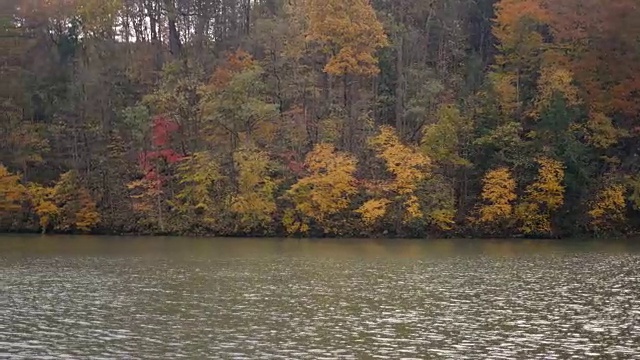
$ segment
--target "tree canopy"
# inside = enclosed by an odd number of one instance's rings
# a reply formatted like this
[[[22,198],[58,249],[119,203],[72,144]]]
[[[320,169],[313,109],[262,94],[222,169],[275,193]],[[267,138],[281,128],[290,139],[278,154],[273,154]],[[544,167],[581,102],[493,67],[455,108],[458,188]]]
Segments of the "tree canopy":
[[[63,232],[212,234],[219,235],[372,236],[518,235],[543,237],[640,231],[640,112],[640,8],[635,0],[230,0],[4,0],[0,2],[0,230]]]

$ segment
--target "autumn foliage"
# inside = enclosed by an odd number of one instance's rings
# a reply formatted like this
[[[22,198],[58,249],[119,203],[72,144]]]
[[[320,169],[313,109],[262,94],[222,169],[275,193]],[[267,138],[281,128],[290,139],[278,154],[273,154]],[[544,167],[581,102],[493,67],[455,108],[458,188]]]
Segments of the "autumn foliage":
[[[521,222],[521,229],[525,234],[546,235],[551,235],[553,231],[552,216],[564,203],[565,186],[563,185],[564,173],[564,168],[562,164],[556,160],[544,157],[536,159],[539,166],[538,173],[535,182],[527,186],[523,200],[518,209],[518,216]]]
[[[407,223],[413,220],[420,219],[425,216],[416,193],[418,187],[428,174],[430,159],[416,149],[403,144],[393,129],[389,127],[382,127],[378,135],[369,139],[369,143],[376,153],[377,157],[384,162],[391,177],[381,184],[381,189],[390,198],[394,198],[400,200],[400,206],[404,209],[403,222]],[[376,203],[366,203],[359,211],[368,219],[372,219],[372,214],[366,214],[374,209],[381,209],[381,202]]]
[[[640,8],[636,0],[301,0],[279,1],[58,0],[42,1],[0,0],[0,7],[0,69],[0,230],[81,233],[193,234],[223,236],[395,236],[399,237],[484,236],[559,237],[617,233],[634,234],[640,232]]]
[[[250,54],[240,49],[236,50],[238,51],[227,53],[225,61],[222,65],[216,68],[210,80],[210,85],[217,89],[223,89],[230,83],[233,78],[233,76],[250,69],[256,65],[256,63]]]
[[[502,230],[509,230],[514,221],[514,204],[517,198],[516,189],[516,183],[512,176],[511,171],[506,168],[500,168],[488,172],[484,177],[482,182],[483,186],[481,196],[484,204],[480,207],[478,222],[484,226],[487,226],[491,231]]]
[[[21,209],[21,202],[23,201],[26,190],[24,186],[20,182],[20,176],[9,172],[6,167],[0,164],[0,218],[6,218],[16,213],[19,213]]]
[[[590,220],[588,225],[591,230],[598,233],[605,233],[613,231],[621,231],[626,221],[626,211],[625,188],[619,184],[612,184],[605,187],[598,192],[591,203],[588,213]]]
[[[54,230],[66,232],[89,232],[99,223],[100,217],[94,200],[89,192],[81,183],[77,173],[72,171],[63,174],[54,187],[45,187],[39,184],[30,183],[24,186],[19,176],[9,173],[6,168],[0,164],[0,219],[5,220],[24,215],[24,211],[28,209],[28,214],[36,219],[39,230],[44,233],[49,230]],[[9,223],[2,226],[11,226]]]
[[[375,51],[387,45],[388,41],[382,25],[378,20],[369,0],[306,0],[305,5],[309,25],[307,40],[316,42],[322,45],[325,52],[332,54],[323,71],[335,75],[349,75],[373,76],[379,72],[378,61],[375,55]]]
[[[276,181],[270,176],[270,163],[267,154],[255,149],[243,149],[235,153],[234,161],[238,170],[237,179],[237,192],[231,197],[231,211],[239,217],[237,221],[240,232],[250,233],[268,228],[276,211],[275,192],[277,185]]]
[[[353,156],[339,152],[332,145],[326,144],[318,144],[306,157],[305,165],[308,175],[300,179],[287,191],[286,196],[293,204],[293,209],[286,212],[283,222],[288,232],[292,234],[308,232],[314,223],[323,228],[325,233],[338,234],[344,224],[340,218],[336,219],[344,210],[348,209],[351,203],[351,198],[357,191],[355,175],[357,161]]]

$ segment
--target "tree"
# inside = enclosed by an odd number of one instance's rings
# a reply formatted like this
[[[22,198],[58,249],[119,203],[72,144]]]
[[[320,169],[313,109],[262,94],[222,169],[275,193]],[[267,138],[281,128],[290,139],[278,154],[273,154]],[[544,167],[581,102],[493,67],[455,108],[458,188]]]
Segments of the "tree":
[[[508,230],[514,222],[514,203],[517,199],[516,190],[516,183],[512,176],[511,172],[508,168],[502,167],[488,172],[482,179],[483,186],[481,196],[484,203],[479,210],[479,218],[476,220],[483,226],[485,226],[490,233]]]
[[[239,51],[227,55],[226,63],[216,69],[209,84],[201,89],[202,97],[200,104],[200,111],[204,118],[207,133],[211,142],[227,144],[231,153],[244,144],[256,143],[266,147],[270,142],[269,132],[273,130],[272,123],[277,116],[277,107],[268,101],[262,79],[262,69],[247,52]]]
[[[276,205],[274,195],[277,184],[269,174],[270,170],[269,168],[270,164],[267,154],[256,149],[242,149],[235,153],[234,159],[239,173],[237,177],[237,192],[232,196],[230,210],[240,217],[238,226],[241,233],[252,233],[256,231],[268,229],[272,222],[273,215],[276,210]]]
[[[523,100],[527,99],[527,94],[533,83],[533,73],[539,66],[544,53],[545,35],[542,30],[549,21],[550,16],[547,9],[543,5],[541,0],[501,0],[495,4],[495,23],[493,29],[493,34],[499,42],[498,49],[500,53],[496,58],[497,79],[501,89],[511,89],[507,92],[515,101],[515,110],[522,110]]]
[[[601,0],[593,0],[583,1],[570,0],[560,2],[548,1],[551,29],[558,47],[572,50],[559,58],[570,68],[574,70],[576,81],[582,88],[593,111],[609,116],[626,114],[630,120],[640,111],[640,103],[633,94],[639,90],[638,59],[638,45],[635,40],[640,32],[640,26],[632,19],[640,13],[635,0],[623,0],[612,2]]]
[[[347,120],[344,131],[341,137],[345,148],[352,151],[357,148],[361,139],[361,134],[359,121],[367,118],[366,113],[356,106],[358,93],[354,86],[359,84],[355,81],[359,77],[372,77],[379,73],[378,60],[374,52],[388,45],[387,38],[381,23],[377,20],[375,12],[368,0],[304,0],[304,9],[308,25],[307,40],[320,46],[323,54],[328,55],[328,59],[323,69],[326,74],[341,77],[343,94],[342,109],[343,118]],[[331,82],[331,78],[327,76],[325,80],[327,84]]]
[[[0,230],[127,232],[236,235],[299,234],[430,236],[477,230],[496,235],[512,234],[515,227],[529,236],[575,235],[583,232],[604,233],[617,228],[630,233],[639,232],[640,175],[640,29],[638,0],[239,0],[1,0],[0,13],[0,162],[8,167],[5,188],[13,189],[0,199],[3,218]],[[623,207],[618,186],[624,180],[630,189]],[[309,167],[309,159],[324,163],[322,168]]]
[[[453,105],[449,104],[440,106],[438,114],[438,121],[425,127],[424,134],[422,141],[422,146],[425,152],[435,161],[444,166],[458,167],[470,165],[467,154],[473,125],[469,119],[463,116],[458,108]]]
[[[290,234],[307,233],[314,225],[320,227],[325,234],[339,234],[343,231],[341,227],[344,223],[344,215],[340,213],[347,210],[351,204],[351,198],[357,191],[355,175],[357,161],[349,154],[338,152],[332,145],[323,143],[315,146],[312,152],[307,155],[305,165],[308,175],[298,180],[286,193],[286,197],[293,205],[293,209],[286,211],[283,220],[283,225]]]
[[[165,172],[173,165],[179,162],[183,157],[174,150],[171,145],[172,135],[178,130],[179,126],[174,122],[164,117],[156,117],[153,122],[151,130],[151,150],[141,152],[138,156],[139,167],[143,174],[142,178],[131,182],[127,186],[132,192],[132,197],[134,200],[134,209],[145,216],[151,216],[153,224],[159,227],[160,231],[165,232],[165,225],[166,199],[164,188],[169,179]]]
[[[381,198],[367,200],[360,208],[355,211],[361,216],[365,226],[374,226],[380,221],[387,215],[388,207],[393,201],[387,199]]]
[[[573,75],[571,71],[551,65],[542,67],[540,77],[538,80],[538,87],[534,105],[532,111],[532,116],[540,116],[540,113],[552,106],[553,101],[559,96],[568,107],[577,106],[580,101],[578,93],[579,91],[573,84]]]
[[[437,113],[438,121],[425,127],[421,145],[422,150],[432,159],[437,166],[433,173],[440,173],[443,177],[442,181],[450,184],[455,194],[451,197],[452,207],[456,207],[455,200],[461,213],[466,210],[466,204],[469,197],[469,171],[471,167],[472,138],[474,129],[474,125],[469,116],[463,115],[459,108],[452,104],[440,105]]]
[[[622,185],[617,184],[613,184],[604,187],[597,193],[590,205],[588,213],[589,217],[589,221],[588,228],[596,233],[602,233],[611,232],[619,230],[625,225],[626,219],[626,212],[625,189]]]
[[[536,160],[539,166],[538,173],[536,181],[528,186],[522,203],[518,206],[517,211],[518,216],[521,222],[521,231],[528,235],[548,235],[553,233],[552,220],[553,213],[559,209],[564,203],[564,198],[565,188],[562,183],[564,178],[564,167],[560,162],[546,157],[541,157]]]
[[[388,42],[381,23],[377,20],[375,12],[368,0],[306,0],[305,9],[308,20],[307,40],[319,43],[325,52],[331,54],[329,59],[324,69],[329,74],[340,76],[348,75],[373,76],[379,72],[375,51],[387,45]]]
[[[42,233],[52,230],[64,232],[92,232],[101,220],[95,202],[90,193],[82,184],[77,171],[72,170],[62,174],[53,187],[48,187],[35,183],[30,183],[27,188],[31,204],[39,222]]]
[[[402,225],[422,222],[433,225],[439,230],[450,230],[453,223],[454,211],[441,201],[434,201],[439,194],[431,192],[442,182],[434,181],[430,173],[431,159],[415,148],[403,144],[395,132],[391,127],[383,126],[377,135],[369,139],[369,144],[374,151],[378,160],[383,160],[388,176],[380,182],[370,184],[376,194],[375,198],[364,203],[358,211],[363,217],[366,224],[382,219],[384,214],[390,214],[385,210],[390,207],[394,210],[390,215],[395,218],[392,222],[398,232]],[[430,180],[432,187],[428,187]],[[433,205],[425,208],[427,204]]]
[[[219,163],[207,152],[197,152],[182,161],[177,170],[177,179],[182,188],[169,202],[181,223],[180,230],[186,230],[192,227],[198,226],[214,230],[219,230],[224,218],[225,207],[230,205],[224,200],[225,192],[224,187],[225,177],[222,173]]]
[[[20,176],[11,173],[4,165],[0,164],[0,218],[6,219],[21,211],[22,207],[22,203],[25,199],[26,189],[20,182]]]
[[[91,231],[100,222],[100,216],[97,211],[95,202],[92,198],[88,190],[81,185],[79,175],[76,171],[70,171],[62,174],[50,193],[50,198],[54,201],[56,209],[55,229],[64,232],[74,231],[87,232]],[[45,199],[45,208],[51,206],[46,204]]]
[[[54,197],[54,188],[46,187],[36,183],[30,183],[28,186],[30,201],[34,209],[35,215],[37,216],[41,232],[46,233],[56,222],[60,212],[59,208],[55,202]]]

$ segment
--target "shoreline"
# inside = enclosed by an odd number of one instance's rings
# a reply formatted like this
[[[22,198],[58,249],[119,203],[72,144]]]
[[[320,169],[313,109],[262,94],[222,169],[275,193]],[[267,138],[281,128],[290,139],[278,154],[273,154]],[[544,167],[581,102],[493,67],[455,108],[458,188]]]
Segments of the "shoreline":
[[[62,237],[80,237],[84,236],[99,237],[134,238],[169,238],[216,239],[244,239],[267,240],[300,240],[323,241],[339,240],[350,241],[370,240],[383,241],[436,241],[443,240],[462,241],[466,240],[473,241],[543,241],[566,242],[600,240],[615,241],[632,241],[640,239],[640,234],[616,234],[595,236],[591,234],[577,234],[569,236],[555,237],[498,236],[488,236],[470,235],[414,237],[408,236],[376,236],[372,235],[366,236],[289,236],[281,234],[257,235],[238,234],[232,235],[208,234],[150,233],[111,233],[105,232],[71,233],[57,232],[43,233],[31,231],[12,231],[0,230],[0,237],[16,235],[51,238]]]

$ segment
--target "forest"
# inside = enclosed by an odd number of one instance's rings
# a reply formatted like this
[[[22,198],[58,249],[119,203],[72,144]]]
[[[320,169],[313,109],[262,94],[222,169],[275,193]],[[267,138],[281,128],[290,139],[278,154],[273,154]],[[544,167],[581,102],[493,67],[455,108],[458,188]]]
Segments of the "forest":
[[[409,237],[473,236],[480,237],[550,237],[632,235],[640,231],[640,13],[638,0],[10,0],[1,0],[0,11],[0,230],[27,232],[214,235],[218,236]]]

